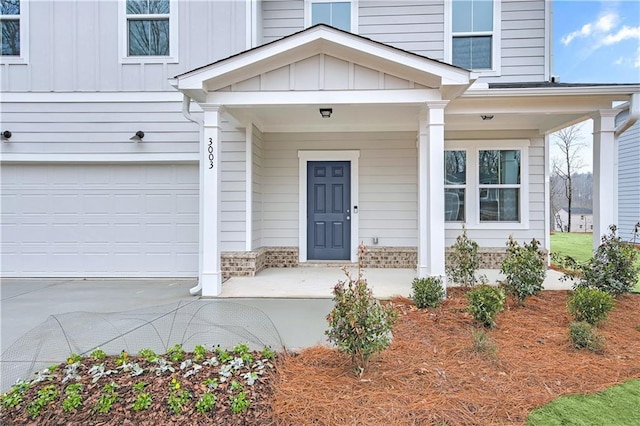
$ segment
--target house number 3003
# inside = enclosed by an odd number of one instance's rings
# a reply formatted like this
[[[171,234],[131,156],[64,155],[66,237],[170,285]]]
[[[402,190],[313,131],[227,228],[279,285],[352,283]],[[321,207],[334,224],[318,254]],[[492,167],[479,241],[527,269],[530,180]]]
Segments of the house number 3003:
[[[214,152],[212,138],[209,138],[208,145],[208,149],[207,147],[208,153],[208,157],[210,164],[210,165],[209,169],[213,169],[214,165],[214,157],[213,150]]]

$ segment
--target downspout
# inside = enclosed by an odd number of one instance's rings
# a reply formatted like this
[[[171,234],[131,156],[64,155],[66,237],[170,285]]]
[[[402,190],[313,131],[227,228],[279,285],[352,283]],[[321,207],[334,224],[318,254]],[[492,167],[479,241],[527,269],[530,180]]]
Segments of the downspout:
[[[624,132],[636,123],[640,117],[640,93],[635,93],[631,95],[629,103],[625,105],[621,108],[621,111],[628,109],[629,113],[625,121],[616,127],[615,132],[615,137],[618,137]]]
[[[203,120],[198,119],[194,117],[191,113],[190,108],[191,102],[191,98],[184,94],[183,97],[182,112],[186,119],[197,124],[199,127],[199,133],[200,147],[202,147],[203,124]],[[202,284],[199,279],[197,285],[189,289],[190,294],[195,296],[201,293],[202,288]],[[199,253],[201,250],[199,247]],[[201,244],[201,241],[198,242]],[[200,263],[199,266],[200,269]]]

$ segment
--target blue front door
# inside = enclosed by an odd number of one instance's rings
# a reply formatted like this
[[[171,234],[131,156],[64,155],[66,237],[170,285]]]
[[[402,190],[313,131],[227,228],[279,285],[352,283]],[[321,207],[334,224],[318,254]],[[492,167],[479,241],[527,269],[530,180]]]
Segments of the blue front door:
[[[350,255],[350,161],[309,161],[307,165],[307,253],[308,260],[350,260]]]

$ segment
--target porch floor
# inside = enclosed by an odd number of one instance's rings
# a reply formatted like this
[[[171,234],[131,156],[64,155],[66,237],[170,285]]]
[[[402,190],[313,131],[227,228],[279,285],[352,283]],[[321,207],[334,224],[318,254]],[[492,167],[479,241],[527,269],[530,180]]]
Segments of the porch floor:
[[[315,267],[279,268],[265,269],[253,277],[233,277],[222,283],[222,292],[219,297],[226,298],[332,298],[332,289],[339,280],[345,279],[345,275],[339,267],[331,266],[319,266]],[[373,291],[374,296],[379,299],[387,299],[397,296],[409,297],[411,290],[411,284],[416,275],[416,269],[399,269],[369,268],[364,271],[364,277]],[[566,290],[571,288],[571,282],[560,282],[561,273],[553,270],[547,270],[547,275],[543,285],[546,290]],[[479,270],[478,275],[485,275],[491,284],[503,278],[497,270],[487,270]],[[355,276],[355,268],[350,268],[351,273]]]

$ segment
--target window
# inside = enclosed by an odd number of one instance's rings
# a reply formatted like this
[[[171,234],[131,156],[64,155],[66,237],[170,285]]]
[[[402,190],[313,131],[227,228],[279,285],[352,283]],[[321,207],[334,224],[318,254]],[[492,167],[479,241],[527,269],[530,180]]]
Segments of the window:
[[[25,62],[26,58],[26,50],[27,24],[26,20],[28,5],[28,1],[12,0],[0,0],[0,57],[3,63],[12,62]]]
[[[521,155],[520,150],[480,150],[478,158],[478,182],[480,218],[480,222],[490,222],[495,221],[502,222],[506,221],[517,222],[520,218],[520,183]]]
[[[455,65],[467,69],[479,71],[493,71],[497,73],[499,67],[500,51],[499,37],[500,21],[500,1],[486,0],[453,0],[448,3],[450,17],[447,21],[445,32],[450,33],[447,58]]]
[[[169,0],[125,0],[123,10],[125,27],[123,31],[122,56],[124,62],[177,62],[177,2]]]
[[[468,228],[483,229],[526,229],[529,225],[529,195],[527,189],[529,184],[528,171],[528,140],[472,141],[457,141],[447,140],[444,155],[444,205],[447,228],[457,228],[464,225]]]
[[[325,24],[349,32],[355,32],[357,17],[357,0],[346,1],[310,0],[306,0],[305,5],[305,23],[307,27],[318,24]]]
[[[445,151],[445,162],[444,166],[445,174],[444,178],[445,192],[445,221],[450,222],[465,222],[465,203],[466,181],[466,151],[460,150],[454,151]]]

